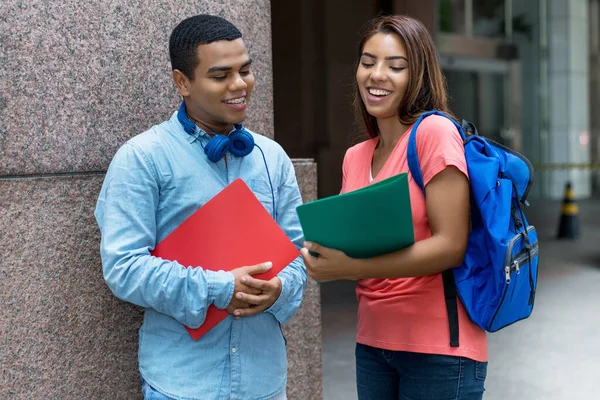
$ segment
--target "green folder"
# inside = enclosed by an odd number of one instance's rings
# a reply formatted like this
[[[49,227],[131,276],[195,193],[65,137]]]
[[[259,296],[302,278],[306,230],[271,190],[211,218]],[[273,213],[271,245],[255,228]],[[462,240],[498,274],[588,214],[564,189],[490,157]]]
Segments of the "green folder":
[[[403,173],[386,179],[358,190],[321,199],[298,206],[296,210],[304,234],[305,240],[342,251],[352,258],[367,258],[399,250],[414,243],[414,235],[407,174]]]

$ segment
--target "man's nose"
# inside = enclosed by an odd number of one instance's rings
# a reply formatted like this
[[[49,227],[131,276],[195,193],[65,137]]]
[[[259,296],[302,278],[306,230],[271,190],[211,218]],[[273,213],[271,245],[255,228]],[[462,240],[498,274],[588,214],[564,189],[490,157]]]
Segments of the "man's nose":
[[[244,80],[240,74],[238,72],[233,80],[230,85],[229,90],[233,92],[245,89],[248,85]]]

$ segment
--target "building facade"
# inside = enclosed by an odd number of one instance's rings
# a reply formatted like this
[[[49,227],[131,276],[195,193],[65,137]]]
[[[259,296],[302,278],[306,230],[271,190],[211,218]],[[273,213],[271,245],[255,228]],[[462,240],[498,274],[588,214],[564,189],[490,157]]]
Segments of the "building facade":
[[[531,198],[562,198],[566,182],[572,182],[576,197],[589,197],[597,186],[600,125],[592,110],[600,104],[599,75],[599,0],[424,0],[417,2],[406,0],[390,0],[351,2],[337,0],[309,1],[291,5],[273,2],[275,127],[285,148],[299,156],[315,158],[319,166],[319,197],[339,192],[341,177],[341,162],[346,148],[361,138],[351,107],[358,32],[367,20],[380,13],[404,13],[418,18],[424,22],[434,36],[451,98],[451,108],[457,116],[474,122],[482,134],[525,154],[535,166],[536,175]]]

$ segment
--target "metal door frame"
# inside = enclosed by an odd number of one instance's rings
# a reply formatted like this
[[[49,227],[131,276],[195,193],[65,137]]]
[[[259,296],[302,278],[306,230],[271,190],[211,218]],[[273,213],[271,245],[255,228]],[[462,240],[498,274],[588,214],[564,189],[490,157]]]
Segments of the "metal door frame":
[[[496,39],[483,39],[451,34],[438,34],[438,44],[440,65],[442,69],[447,70],[471,72],[492,73],[501,74],[504,78],[504,95],[503,108],[504,120],[501,129],[503,139],[508,143],[510,147],[518,151],[522,151],[521,110],[521,90],[520,83],[521,79],[520,62],[517,56],[516,47]]]

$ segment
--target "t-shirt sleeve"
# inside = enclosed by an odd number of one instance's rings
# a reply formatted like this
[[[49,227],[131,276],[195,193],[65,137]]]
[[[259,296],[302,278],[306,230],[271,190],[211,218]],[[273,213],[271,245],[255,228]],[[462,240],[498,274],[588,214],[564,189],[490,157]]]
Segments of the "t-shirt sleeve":
[[[468,178],[468,172],[464,152],[463,142],[459,132],[455,125],[449,120],[444,117],[434,115],[424,119],[419,126],[417,133],[417,152],[423,178],[423,183],[425,186],[439,173],[449,166],[455,167],[460,171]]]

